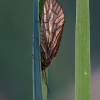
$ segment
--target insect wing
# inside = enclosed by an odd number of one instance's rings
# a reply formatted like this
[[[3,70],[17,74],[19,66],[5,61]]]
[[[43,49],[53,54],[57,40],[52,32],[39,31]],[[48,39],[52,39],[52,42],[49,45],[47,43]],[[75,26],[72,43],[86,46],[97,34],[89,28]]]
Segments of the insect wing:
[[[61,39],[63,28],[65,20],[63,11],[59,3],[55,0],[46,0],[43,7],[41,22],[41,30],[40,39],[41,47],[43,51],[44,55],[43,56],[45,57],[42,57],[46,60],[50,60],[48,59],[52,60],[54,59],[58,51]]]

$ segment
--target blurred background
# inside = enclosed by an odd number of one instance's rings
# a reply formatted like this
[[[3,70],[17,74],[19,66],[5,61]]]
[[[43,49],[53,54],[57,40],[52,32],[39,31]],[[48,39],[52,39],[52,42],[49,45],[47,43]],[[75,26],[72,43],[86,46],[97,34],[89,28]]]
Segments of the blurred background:
[[[33,1],[31,0],[0,0],[0,100],[32,100],[32,58],[31,54],[32,50],[32,30],[33,26],[32,22],[33,18]],[[56,58],[53,62],[49,69],[49,82],[48,84],[50,89],[50,93],[48,96],[48,100],[75,100],[75,21],[76,1],[74,0],[58,0],[64,10],[65,16],[66,19],[61,43],[60,48],[58,54]],[[100,56],[100,38],[100,27],[99,29],[100,23],[100,10],[99,12],[100,6],[100,1],[98,0],[90,0],[90,6],[91,28],[91,80],[92,96],[91,100],[100,100],[100,60],[99,62]]]

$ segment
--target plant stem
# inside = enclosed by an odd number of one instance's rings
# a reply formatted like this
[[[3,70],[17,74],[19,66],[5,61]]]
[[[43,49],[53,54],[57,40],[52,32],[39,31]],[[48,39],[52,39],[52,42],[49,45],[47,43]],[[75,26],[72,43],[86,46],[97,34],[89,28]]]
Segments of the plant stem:
[[[42,100],[42,92],[41,77],[41,73],[40,60],[39,60],[34,57],[33,58],[33,63],[34,61],[33,67],[32,71],[33,69],[33,100]],[[33,7],[34,7],[33,10],[34,10],[33,15],[33,41],[34,41],[33,45],[34,51],[33,49],[34,55],[35,56],[38,58],[40,58],[40,50],[38,45],[37,40],[39,40],[39,33],[38,22],[36,21],[39,21],[39,17],[38,19],[39,14],[38,9],[39,7],[38,0],[34,0]]]
[[[89,0],[76,0],[76,30],[75,45],[75,86],[76,100],[90,100],[90,25],[89,10]]]

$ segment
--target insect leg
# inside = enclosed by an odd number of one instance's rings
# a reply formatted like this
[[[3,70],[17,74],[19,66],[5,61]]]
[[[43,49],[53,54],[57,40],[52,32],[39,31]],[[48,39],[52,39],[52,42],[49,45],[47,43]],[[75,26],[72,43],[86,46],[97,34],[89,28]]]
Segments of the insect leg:
[[[33,54],[31,53],[33,57],[37,59],[37,60],[41,60],[41,59],[37,57]]]

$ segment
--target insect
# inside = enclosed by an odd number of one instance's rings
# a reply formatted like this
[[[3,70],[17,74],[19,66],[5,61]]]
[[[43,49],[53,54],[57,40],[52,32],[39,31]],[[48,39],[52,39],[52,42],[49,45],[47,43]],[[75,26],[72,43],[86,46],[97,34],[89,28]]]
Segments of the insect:
[[[58,0],[45,0],[43,7],[42,14],[41,22],[40,27],[41,27],[40,40],[40,45],[42,50],[41,51],[41,67],[42,71],[43,71],[50,66],[52,62],[56,56],[57,55],[60,44],[61,39],[64,25],[65,20],[64,13],[61,6],[60,5],[57,1]]]

